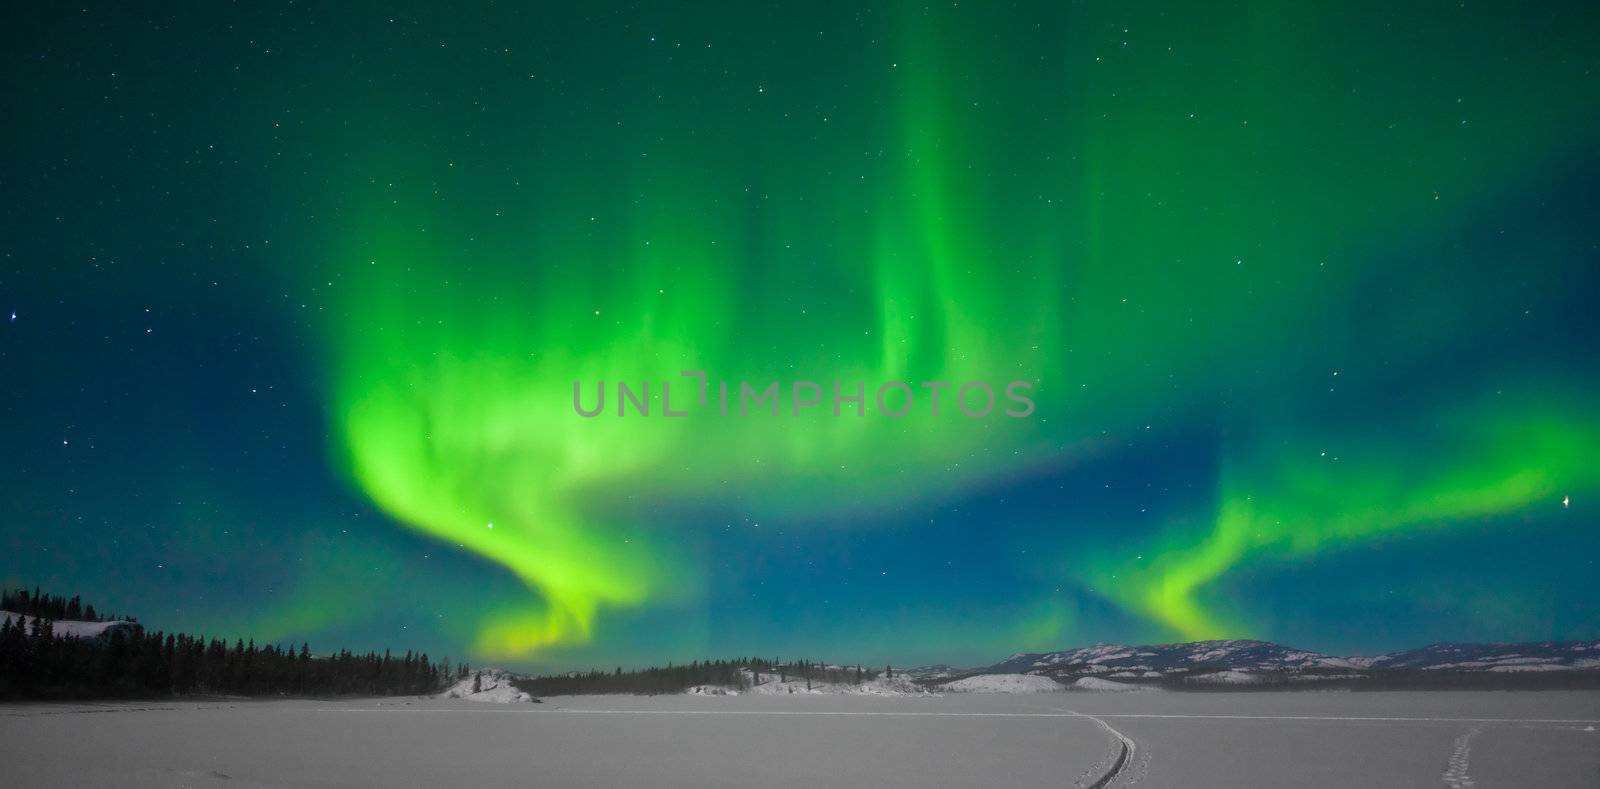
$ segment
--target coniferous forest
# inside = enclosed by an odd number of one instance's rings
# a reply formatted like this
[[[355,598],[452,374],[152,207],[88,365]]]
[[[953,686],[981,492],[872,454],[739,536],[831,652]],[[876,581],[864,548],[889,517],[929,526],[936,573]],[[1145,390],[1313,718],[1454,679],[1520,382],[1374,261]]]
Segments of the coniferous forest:
[[[619,667],[610,672],[598,670],[520,679],[513,683],[521,690],[537,696],[596,694],[675,694],[699,686],[741,691],[770,682],[839,685],[861,684],[875,680],[881,672],[854,666],[827,665],[806,660],[784,662],[759,658],[739,658],[732,660],[711,660],[625,671]],[[893,669],[886,666],[884,670],[893,676]]]
[[[0,629],[0,698],[29,699],[141,698],[183,695],[291,696],[366,695],[409,695],[429,693],[468,673],[468,667],[432,661],[426,654],[356,653],[344,650],[332,655],[313,655],[307,643],[299,646],[257,645],[253,640],[228,642],[206,636],[146,630],[134,620],[107,617],[79,600],[23,590],[0,594],[3,625]],[[72,634],[74,628],[56,627],[56,621],[112,623],[92,634]]]

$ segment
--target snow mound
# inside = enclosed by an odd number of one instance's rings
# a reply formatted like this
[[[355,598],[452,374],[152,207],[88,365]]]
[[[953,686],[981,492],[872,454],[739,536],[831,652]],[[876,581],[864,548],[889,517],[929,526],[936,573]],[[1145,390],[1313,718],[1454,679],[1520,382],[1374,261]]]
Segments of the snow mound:
[[[1139,692],[1156,690],[1148,686],[1113,681],[1096,677],[1083,677],[1072,683],[1069,687],[1074,690],[1095,691],[1126,692]]]
[[[1058,692],[1064,690],[1065,686],[1051,678],[1037,675],[1025,674],[983,674],[941,684],[940,689],[952,692],[998,693],[1031,693]]]
[[[435,696],[442,699],[460,699],[479,702],[502,703],[534,702],[535,700],[530,694],[518,690],[513,683],[520,676],[498,669],[483,669],[471,674]]]

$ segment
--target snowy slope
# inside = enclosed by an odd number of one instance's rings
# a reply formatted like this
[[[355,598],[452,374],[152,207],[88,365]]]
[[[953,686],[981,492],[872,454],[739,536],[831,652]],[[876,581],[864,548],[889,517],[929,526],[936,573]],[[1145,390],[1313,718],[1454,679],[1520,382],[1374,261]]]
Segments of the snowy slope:
[[[530,694],[518,690],[511,682],[520,676],[498,669],[493,668],[476,671],[435,696],[442,699],[460,699],[472,701],[495,703],[535,702]],[[479,691],[474,692],[475,682]]]
[[[1155,691],[1159,689],[1146,685],[1132,684],[1094,677],[1082,677],[1071,683],[1069,688],[1075,690],[1090,691],[1135,692]]]

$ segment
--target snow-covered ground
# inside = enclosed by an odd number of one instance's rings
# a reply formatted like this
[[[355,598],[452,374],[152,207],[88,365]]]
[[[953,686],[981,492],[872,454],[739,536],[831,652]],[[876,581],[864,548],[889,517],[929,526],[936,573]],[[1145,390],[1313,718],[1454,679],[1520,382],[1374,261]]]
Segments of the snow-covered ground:
[[[499,669],[490,668],[474,672],[437,695],[441,699],[459,699],[478,702],[503,703],[533,702],[533,698],[528,694],[517,689],[511,682],[518,676]]]
[[[1106,726],[1137,744],[1136,753],[1114,785],[1143,789],[1260,786],[1447,786],[1446,777],[1480,786],[1594,787],[1600,763],[1600,692],[1221,692],[1203,693],[934,694],[876,698],[842,695],[755,695],[712,699],[678,695],[551,697],[542,704],[485,704],[433,699],[234,701],[159,700],[118,703],[0,705],[0,784],[9,789],[39,787],[300,786],[645,787],[667,789],[862,787],[884,788],[1089,786],[1110,770],[1119,742]]]
[[[983,674],[940,684],[938,689],[959,693],[1005,693],[1009,694],[1058,692],[1067,689],[1064,685],[1048,677],[1028,674]]]

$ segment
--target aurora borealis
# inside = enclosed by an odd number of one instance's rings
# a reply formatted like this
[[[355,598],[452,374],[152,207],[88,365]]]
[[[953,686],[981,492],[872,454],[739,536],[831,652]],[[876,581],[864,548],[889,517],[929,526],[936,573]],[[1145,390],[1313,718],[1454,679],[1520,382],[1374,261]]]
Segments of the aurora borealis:
[[[1600,197],[1600,17],[1582,5],[968,4],[555,8],[490,4],[473,11],[356,2],[332,8],[14,8],[0,31],[6,75],[0,250],[0,326],[0,580],[81,592],[161,626],[454,655],[539,667],[633,664],[750,653],[886,662],[978,662],[1016,651],[1106,642],[1254,636],[1338,654],[1440,641],[1593,638],[1600,629],[1600,465]],[[672,382],[674,403],[694,389],[689,369],[723,382],[818,381],[824,407],[737,416],[700,408],[681,418],[648,417],[574,414],[573,384]],[[922,408],[920,381],[1031,381],[1036,411],[1022,420]],[[907,381],[920,405],[898,419],[876,413],[871,394],[884,381]],[[867,414],[831,413],[832,382],[866,384]]]

